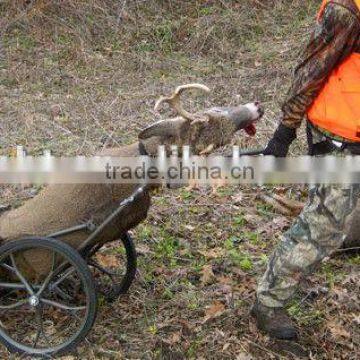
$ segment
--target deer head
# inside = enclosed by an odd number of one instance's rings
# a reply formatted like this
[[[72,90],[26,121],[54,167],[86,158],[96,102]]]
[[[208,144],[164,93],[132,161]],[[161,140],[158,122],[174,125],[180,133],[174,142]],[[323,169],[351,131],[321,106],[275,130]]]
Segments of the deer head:
[[[142,142],[145,148],[149,154],[155,154],[159,145],[164,145],[168,148],[172,145],[182,146],[189,145],[194,154],[206,154],[219,147],[230,143],[235,132],[239,130],[244,129],[249,135],[254,135],[256,131],[254,123],[261,118],[264,112],[260,104],[256,102],[238,106],[230,107],[216,107],[200,113],[194,114],[190,113],[183,108],[181,104],[180,97],[185,90],[196,89],[208,93],[210,92],[209,88],[200,84],[186,84],[188,85],[179,86],[171,96],[162,97],[155,103],[155,111],[158,111],[163,103],[168,103],[173,110],[177,113],[178,117],[157,122],[142,131],[139,135],[139,141]]]

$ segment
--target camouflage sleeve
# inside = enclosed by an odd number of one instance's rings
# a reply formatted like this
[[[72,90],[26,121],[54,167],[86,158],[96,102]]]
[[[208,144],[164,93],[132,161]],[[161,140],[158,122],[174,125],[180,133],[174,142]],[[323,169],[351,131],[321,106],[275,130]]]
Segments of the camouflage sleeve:
[[[321,21],[317,24],[310,41],[301,57],[301,61],[295,71],[294,78],[286,100],[282,108],[283,112],[282,124],[292,128],[296,128],[300,126],[301,122],[307,111],[321,90],[332,70],[350,54],[355,51],[358,45],[360,29],[359,21],[355,14],[345,7],[341,5],[330,3],[326,8]]]

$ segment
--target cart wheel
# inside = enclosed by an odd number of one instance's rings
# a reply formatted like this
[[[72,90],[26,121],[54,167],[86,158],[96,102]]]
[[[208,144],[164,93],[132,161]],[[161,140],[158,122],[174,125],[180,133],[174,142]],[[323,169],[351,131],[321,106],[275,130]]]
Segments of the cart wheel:
[[[69,351],[85,338],[92,326],[96,317],[97,301],[93,278],[84,259],[70,246],[55,239],[33,237],[6,243],[0,247],[0,341],[12,352],[24,353],[36,356],[54,356]]]
[[[126,293],[130,287],[135,277],[137,269],[137,255],[135,246],[129,234],[125,233],[120,239],[119,241],[107,244],[95,250],[96,251],[92,257],[88,261],[88,265],[92,267],[94,271],[93,272],[97,285],[97,290],[109,301],[113,301],[121,295]]]

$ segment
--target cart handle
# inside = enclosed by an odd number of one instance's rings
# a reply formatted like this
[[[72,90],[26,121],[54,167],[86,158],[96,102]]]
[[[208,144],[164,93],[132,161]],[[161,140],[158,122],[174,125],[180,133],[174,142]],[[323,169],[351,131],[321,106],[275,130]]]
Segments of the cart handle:
[[[241,150],[239,154],[241,156],[249,156],[264,155],[264,153],[266,149],[264,148],[260,149],[255,149],[245,150]]]
[[[80,254],[84,256],[86,252],[86,250],[90,248],[96,244],[96,240],[99,235],[113,220],[117,218],[124,208],[135,200],[143,195],[147,188],[147,184],[140,186],[135,190],[131,196],[127,198],[120,202],[116,210],[106,218],[84,242],[81,246],[77,249]]]

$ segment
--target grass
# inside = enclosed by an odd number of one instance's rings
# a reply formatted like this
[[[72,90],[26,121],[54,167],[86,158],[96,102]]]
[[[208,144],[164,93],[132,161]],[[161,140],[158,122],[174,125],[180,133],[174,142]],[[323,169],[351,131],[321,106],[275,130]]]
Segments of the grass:
[[[306,308],[300,303],[296,301],[293,301],[292,305],[287,309],[288,313],[302,326],[315,326],[319,325],[324,322],[325,318],[325,314],[326,313],[321,310],[316,309],[312,308]]]
[[[297,39],[307,31],[309,20],[305,15],[311,11],[311,2],[303,9],[299,2],[294,4],[295,9],[301,8],[301,14],[295,18],[296,24],[288,21],[293,10],[283,2],[277,0],[277,9],[236,3],[226,6],[222,3],[182,2],[175,6],[149,1],[146,6],[140,6],[136,1],[128,3],[122,14],[112,1],[93,1],[84,6],[79,5],[75,11],[73,1],[67,0],[60,6],[53,1],[34,2],[33,6],[24,9],[26,16],[20,16],[19,7],[9,1],[5,17],[7,28],[4,38],[7,54],[7,69],[1,78],[1,83],[10,90],[21,86],[23,92],[16,105],[9,99],[5,98],[6,113],[10,115],[13,127],[6,126],[6,132],[10,135],[0,150],[3,154],[13,144],[11,140],[21,142],[24,114],[30,113],[34,118],[35,126],[31,132],[27,131],[29,151],[39,151],[33,148],[41,139],[48,138],[50,147],[58,154],[92,153],[99,145],[99,134],[96,128],[101,127],[103,136],[112,135],[120,143],[129,143],[146,121],[150,123],[149,104],[161,92],[181,82],[200,81],[209,84],[214,90],[213,95],[206,101],[206,105],[249,101],[257,97],[270,106],[268,116],[264,123],[264,130],[275,121],[271,113],[276,110],[276,101],[282,97],[287,85],[279,86],[289,72],[294,58],[290,48],[284,52],[282,38],[299,46]],[[46,104],[60,103],[70,116],[69,123],[72,135],[67,142],[58,143],[57,139],[62,136],[68,137],[67,128],[46,126],[47,109]],[[264,142],[268,134],[260,131],[252,143]],[[265,73],[276,75],[266,81],[268,91],[264,93]],[[78,145],[84,135],[80,130],[87,126],[87,139]],[[286,61],[274,63],[280,51]],[[282,92],[269,92],[274,86]],[[136,114],[145,114],[144,121]],[[18,59],[22,59],[22,64],[17,68]],[[254,77],[259,80],[252,83]],[[31,101],[32,107],[26,106]]]
[[[168,92],[179,84],[196,81],[208,85],[213,91],[206,99],[188,99],[190,109],[242,103],[259,99],[266,106],[266,114],[254,138],[239,134],[233,142],[244,148],[258,148],[263,146],[273,132],[280,115],[280,106],[290,82],[298,51],[309,36],[319,0],[229,1],[164,1],[64,0],[36,0],[27,5],[21,0],[0,2],[0,20],[3,34],[2,43],[6,56],[0,62],[0,133],[0,155],[13,153],[15,145],[25,145],[30,154],[40,154],[45,148],[57,155],[91,154],[105,145],[128,144],[135,140],[140,129],[156,120],[151,110],[157,97]],[[256,330],[248,311],[255,298],[256,279],[263,274],[269,256],[284,229],[274,220],[283,217],[257,199],[258,188],[244,187],[220,188],[217,196],[212,195],[209,189],[172,191],[160,190],[154,194],[152,207],[148,219],[133,231],[139,251],[139,274],[128,295],[109,305],[102,299],[97,322],[86,343],[81,344],[74,358],[99,359],[196,359],[200,358],[223,359],[246,358],[244,353],[254,359],[295,358],[287,351],[276,350],[274,342]],[[316,274],[307,279],[312,287],[325,286],[331,290],[326,294],[304,301],[310,284],[302,285],[299,297],[289,306],[289,311],[302,328],[300,344],[317,359],[356,357],[358,327],[352,318],[357,298],[338,300],[336,291],[355,297],[358,292],[344,274],[350,274],[359,268],[359,256],[346,256],[333,259]],[[16,206],[31,196],[30,189],[0,186],[0,201]],[[347,330],[353,335],[353,340],[330,337],[326,325],[335,314],[346,321]],[[225,308],[225,313],[205,321],[207,309],[220,302]],[[50,110],[53,104],[60,104],[62,116],[53,122]],[[291,150],[297,154],[304,151],[304,132]],[[202,282],[205,269],[211,269],[212,281]],[[240,193],[243,200],[235,206],[234,199]],[[6,351],[1,347],[0,358],[8,358]],[[293,189],[295,193],[303,194],[303,189]],[[251,213],[257,220],[251,222]]]

